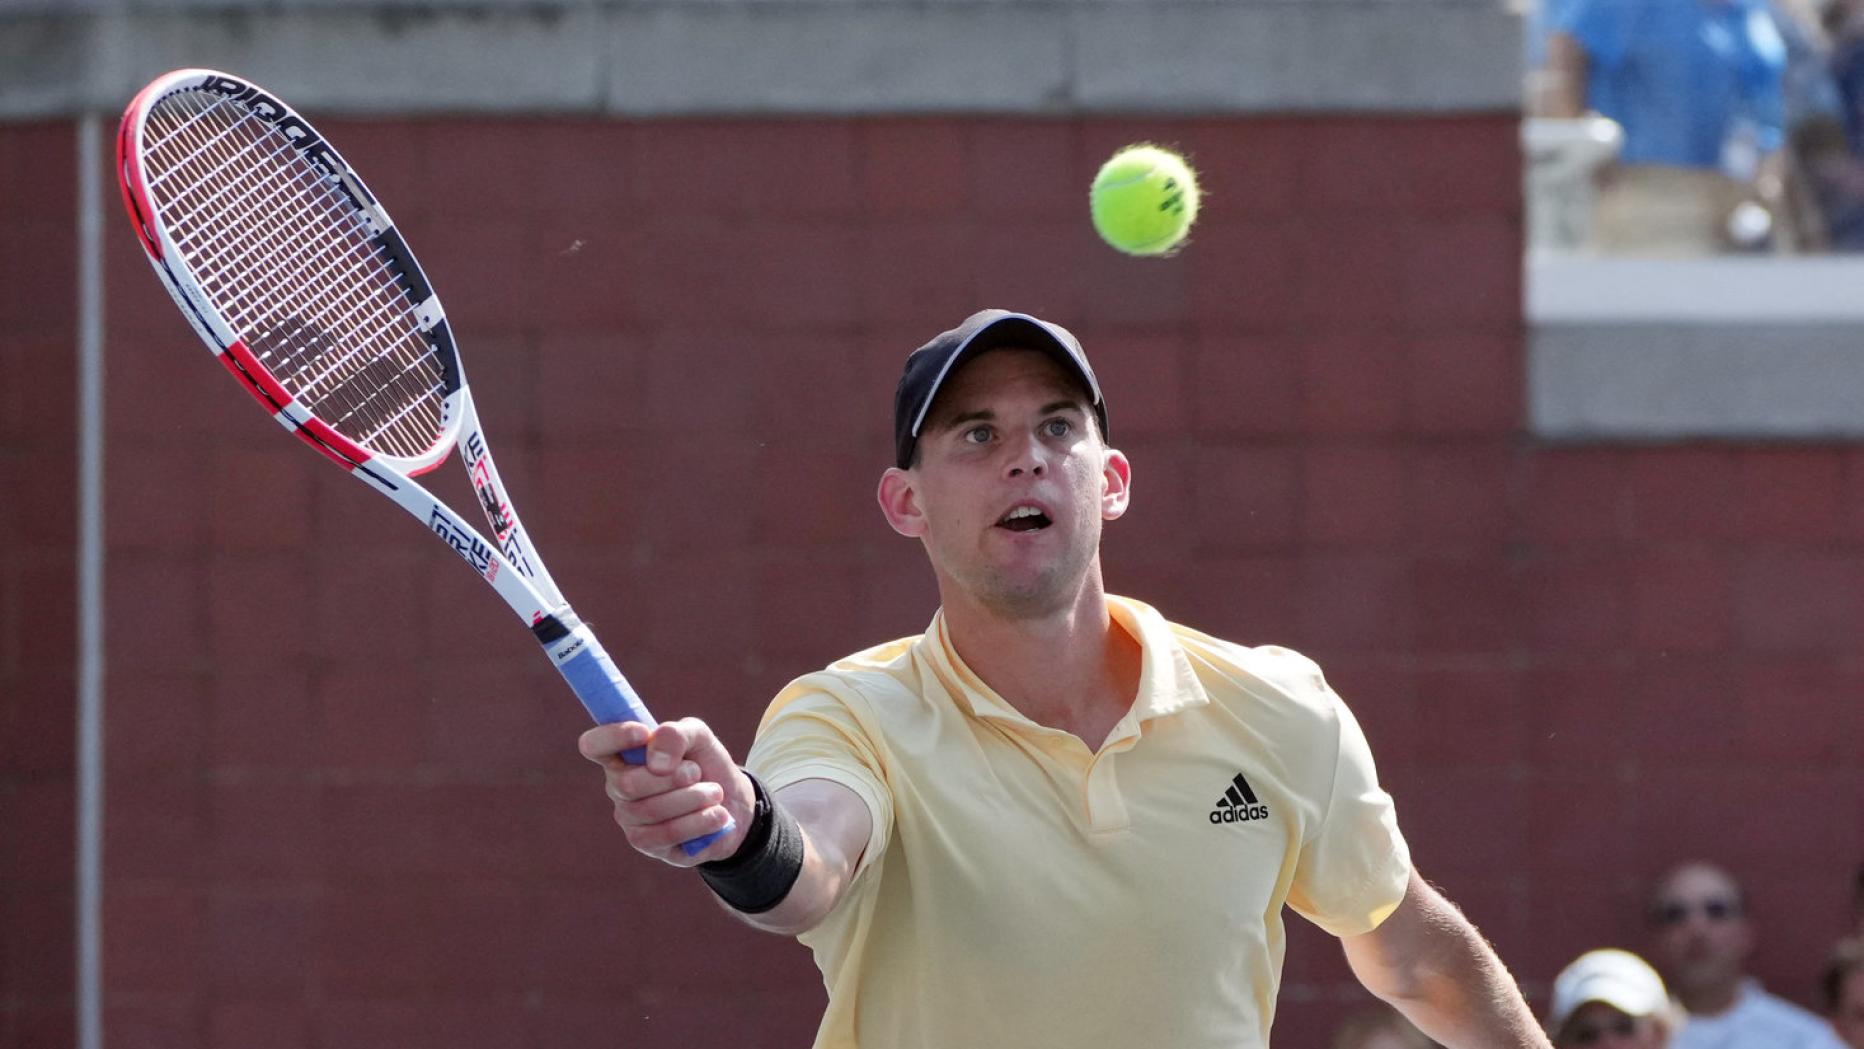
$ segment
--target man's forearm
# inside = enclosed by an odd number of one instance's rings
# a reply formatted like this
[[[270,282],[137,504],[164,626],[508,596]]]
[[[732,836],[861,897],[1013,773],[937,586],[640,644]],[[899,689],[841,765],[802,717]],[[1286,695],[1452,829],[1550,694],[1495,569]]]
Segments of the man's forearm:
[[[813,927],[832,910],[853,878],[871,825],[865,805],[850,790],[825,780],[804,780],[775,792],[804,837],[802,866],[786,895],[773,907],[760,913],[745,913],[719,901],[733,915],[754,928],[782,935],[796,935]]]
[[[726,911],[752,927],[781,935],[793,936],[813,928],[834,907],[844,886],[839,864],[825,861],[820,851],[810,840],[805,829],[804,862],[796,880],[785,897],[775,907],[760,913],[745,913],[735,909],[721,899],[719,903]]]
[[[1403,1012],[1412,1023],[1447,1049],[1549,1049],[1549,1044],[1499,957],[1462,913],[1415,874],[1398,909],[1376,931],[1343,940],[1349,964],[1362,983],[1372,992]]]
[[[1415,1026],[1447,1049],[1491,1049],[1496,1046],[1545,1048],[1548,1042],[1503,963],[1474,927],[1465,923],[1460,945],[1446,946],[1443,971],[1424,970],[1409,994],[1396,996],[1390,1002],[1408,1017]]]

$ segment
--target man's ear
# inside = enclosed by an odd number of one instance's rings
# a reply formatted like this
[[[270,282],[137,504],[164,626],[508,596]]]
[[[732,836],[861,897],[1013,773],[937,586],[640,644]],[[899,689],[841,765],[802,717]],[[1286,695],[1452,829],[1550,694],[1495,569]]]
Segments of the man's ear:
[[[914,538],[924,536],[926,529],[924,514],[917,496],[915,479],[910,472],[893,466],[884,472],[878,485],[877,498],[881,509],[891,527],[902,536]]]
[[[1118,519],[1125,513],[1130,503],[1131,481],[1131,465],[1123,453],[1115,449],[1106,449],[1103,470],[1103,493],[1101,499],[1101,512],[1103,520],[1110,521]]]

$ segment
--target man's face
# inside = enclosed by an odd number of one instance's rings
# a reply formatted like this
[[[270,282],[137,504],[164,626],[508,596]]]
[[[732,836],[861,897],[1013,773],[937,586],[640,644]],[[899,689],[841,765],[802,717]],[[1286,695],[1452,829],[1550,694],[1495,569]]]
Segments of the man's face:
[[[1687,866],[1673,873],[1659,888],[1652,905],[1655,954],[1667,983],[1685,998],[1696,992],[1726,990],[1739,980],[1753,940],[1737,884],[1723,872],[1707,866]]]
[[[1858,968],[1851,971],[1840,987],[1839,997],[1831,1019],[1833,1026],[1842,1040],[1853,1049],[1864,1049],[1864,968]]]
[[[1080,594],[1082,581],[1097,555],[1102,523],[1123,511],[1127,467],[1120,453],[1106,449],[1096,431],[1087,392],[1051,357],[1036,350],[996,349],[981,354],[947,378],[920,433],[917,464],[909,471],[889,471],[881,496],[896,529],[922,539],[941,583],[1009,618],[1039,618],[1067,608]],[[889,503],[888,485],[894,485],[904,501]]]
[[[1606,1003],[1594,1001],[1580,1005],[1562,1026],[1555,1039],[1557,1049],[1662,1049],[1664,1040],[1657,1022],[1649,1018],[1633,1017]]]

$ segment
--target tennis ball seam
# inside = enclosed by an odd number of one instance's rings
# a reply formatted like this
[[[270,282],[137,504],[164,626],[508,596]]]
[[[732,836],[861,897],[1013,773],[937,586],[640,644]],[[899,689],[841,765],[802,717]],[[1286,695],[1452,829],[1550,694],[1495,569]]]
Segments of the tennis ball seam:
[[[1096,181],[1092,187],[1093,191],[1121,188],[1141,182],[1159,170],[1159,166],[1155,164],[1142,171],[1125,178],[1115,181]]]
[[[1137,143],[1119,150],[1100,167],[1090,188],[1090,211],[1096,231],[1107,244],[1124,253],[1143,256],[1170,255],[1187,238],[1197,214],[1200,193],[1195,170],[1184,156],[1169,148],[1150,143]]]

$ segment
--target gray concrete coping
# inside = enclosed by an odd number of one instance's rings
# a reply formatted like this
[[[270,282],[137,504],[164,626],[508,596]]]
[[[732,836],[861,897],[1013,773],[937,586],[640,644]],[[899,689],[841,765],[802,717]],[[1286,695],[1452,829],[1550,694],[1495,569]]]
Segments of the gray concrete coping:
[[[170,69],[193,65],[225,69],[262,83],[299,107],[347,113],[545,113],[639,115],[723,114],[1012,113],[1454,112],[1516,110],[1522,82],[1520,22],[1499,0],[581,0],[376,0],[247,0],[0,0],[0,118],[33,118],[120,107],[143,83]]]

